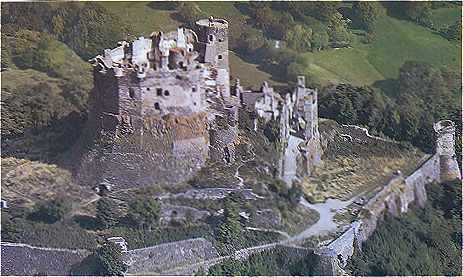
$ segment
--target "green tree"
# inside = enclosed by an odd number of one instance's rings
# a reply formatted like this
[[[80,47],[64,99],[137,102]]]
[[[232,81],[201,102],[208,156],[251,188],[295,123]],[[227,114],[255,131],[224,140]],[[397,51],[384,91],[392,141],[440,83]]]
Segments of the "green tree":
[[[129,204],[127,215],[128,219],[139,227],[143,227],[147,226],[150,230],[153,225],[157,223],[159,219],[160,205],[157,200],[156,200],[151,197],[144,197],[136,199]]]
[[[457,20],[451,25],[446,28],[442,31],[443,34],[447,39],[452,40],[461,41],[462,39],[462,22],[461,20]]]
[[[319,30],[321,31],[314,31],[312,35],[312,50],[320,51],[328,47],[329,45],[329,37],[328,33],[324,30]]]
[[[359,2],[354,2],[352,7],[353,17],[360,27],[370,33],[374,32],[377,20],[380,15],[382,11],[381,3],[376,2],[362,1],[357,1]]]
[[[333,47],[346,47],[350,45],[352,40],[352,36],[348,28],[348,20],[344,19],[340,13],[334,13],[329,20],[328,30],[328,34],[330,38],[330,42]]]
[[[230,196],[228,196],[224,204],[224,219],[222,223],[219,227],[216,234],[216,239],[221,245],[224,251],[228,253],[235,250],[239,249],[241,245],[242,225],[241,227],[239,212],[239,206],[237,200]]]
[[[97,274],[104,276],[122,276],[127,269],[127,267],[124,263],[122,257],[122,252],[120,247],[114,243],[108,242],[101,247],[97,250],[96,254],[98,265],[99,265],[97,269]]]
[[[252,54],[258,49],[264,46],[265,42],[262,32],[256,29],[251,28],[247,28],[241,35],[238,41],[238,47],[240,50],[246,54]]]
[[[311,42],[312,38],[312,33],[313,35],[312,29],[309,28],[298,24],[299,25],[294,25],[286,34],[285,39],[287,43],[288,47],[289,47],[297,51],[310,51],[312,48]]]
[[[33,216],[38,219],[49,223],[53,223],[57,221],[62,220],[66,214],[70,212],[72,207],[71,204],[71,200],[62,198],[58,198],[53,200],[40,204],[36,207]]]
[[[101,197],[97,202],[96,212],[96,216],[101,226],[105,228],[108,228],[116,224],[118,220],[118,216],[117,205],[114,200],[108,197]]]
[[[202,16],[202,14],[199,9],[196,3],[190,2],[182,2],[178,8],[177,10],[177,14],[181,21],[185,23],[189,26],[192,27],[194,26],[196,21],[200,19]]]

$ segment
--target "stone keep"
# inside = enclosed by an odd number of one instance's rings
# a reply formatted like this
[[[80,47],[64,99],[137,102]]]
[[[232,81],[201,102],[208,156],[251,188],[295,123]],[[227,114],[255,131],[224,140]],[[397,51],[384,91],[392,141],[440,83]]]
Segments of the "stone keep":
[[[115,49],[108,49],[91,60],[94,70],[94,91],[92,95],[91,115],[88,129],[95,131],[96,137],[100,134],[109,135],[113,142],[110,148],[96,149],[83,158],[79,175],[82,183],[97,183],[106,181],[120,188],[162,182],[168,183],[181,181],[177,178],[187,178],[200,168],[208,157],[217,160],[234,161],[234,146],[237,135],[237,104],[236,97],[230,97],[228,53],[228,21],[211,18],[196,21],[196,32],[186,28],[179,28],[175,31],[152,33],[149,38],[140,37],[131,42],[121,41]]]
[[[461,174],[459,166],[456,159],[455,146],[455,125],[453,121],[447,120],[443,120],[434,124],[434,129],[437,134],[436,152],[439,156],[440,160],[440,176],[441,182],[454,180],[461,179]]]

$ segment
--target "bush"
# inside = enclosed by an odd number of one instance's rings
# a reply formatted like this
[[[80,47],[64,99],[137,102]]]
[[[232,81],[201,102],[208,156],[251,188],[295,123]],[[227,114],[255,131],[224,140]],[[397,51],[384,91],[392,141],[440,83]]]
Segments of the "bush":
[[[117,205],[114,200],[108,197],[103,197],[98,200],[97,204],[97,208],[96,215],[99,222],[100,226],[104,228],[108,228],[115,225],[118,221],[119,217],[118,209]]]
[[[55,222],[63,219],[65,215],[71,211],[72,205],[69,199],[58,198],[45,203],[40,204],[36,207],[34,212],[31,215],[34,220],[38,220],[49,223],[55,223]]]
[[[120,246],[116,245],[115,243],[109,242],[98,249],[96,253],[97,261],[99,265],[97,271],[99,275],[104,276],[122,276],[127,269],[127,265],[123,261],[122,254]]]
[[[131,223],[138,227],[142,227],[146,226],[150,228],[159,221],[160,204],[156,200],[151,197],[145,197],[136,199],[130,203],[128,208],[127,217]]]

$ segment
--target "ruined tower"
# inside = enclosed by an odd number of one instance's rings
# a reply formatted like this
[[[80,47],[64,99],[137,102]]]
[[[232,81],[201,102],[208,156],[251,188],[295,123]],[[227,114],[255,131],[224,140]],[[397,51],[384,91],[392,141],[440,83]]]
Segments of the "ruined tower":
[[[458,179],[461,179],[461,174],[459,166],[456,159],[455,146],[455,125],[453,121],[447,120],[443,120],[434,124],[434,129],[437,134],[436,152],[439,156],[440,162],[440,181],[450,181]]]
[[[305,123],[303,127],[303,136],[305,139],[305,146],[301,149],[303,157],[305,158],[305,171],[307,175],[310,175],[314,168],[321,163],[321,157],[320,134],[318,128],[318,113],[317,90],[315,89],[306,88],[305,83],[305,76],[298,76],[298,84],[295,90],[296,102],[296,108],[299,115],[303,118]]]
[[[196,23],[198,38],[197,46],[199,53],[199,58],[200,62],[212,64],[217,69],[217,84],[222,96],[228,98],[230,94],[229,66],[228,47],[228,22],[223,19],[216,19],[211,16],[209,19],[202,19],[197,21]]]

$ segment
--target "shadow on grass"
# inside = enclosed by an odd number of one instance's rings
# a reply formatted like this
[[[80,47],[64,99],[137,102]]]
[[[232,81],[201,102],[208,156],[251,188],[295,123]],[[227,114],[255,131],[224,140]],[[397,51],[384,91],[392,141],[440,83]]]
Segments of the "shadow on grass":
[[[380,80],[373,83],[373,87],[381,89],[384,93],[384,94],[388,96],[388,97],[395,98],[399,95],[399,90],[398,83],[396,79],[387,79],[383,80]]]
[[[81,228],[89,230],[96,230],[98,227],[99,226],[97,218],[85,215],[77,215],[73,217],[74,222],[76,222]]]
[[[155,2],[150,2],[146,5],[149,7],[156,10],[171,11],[175,11],[180,4],[181,3],[174,1],[153,1]]]

